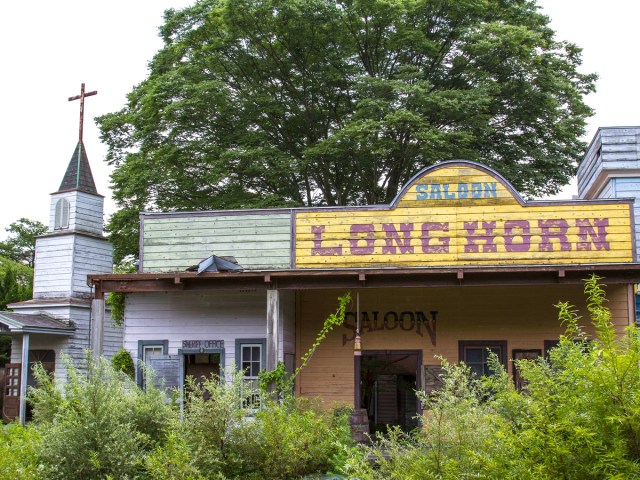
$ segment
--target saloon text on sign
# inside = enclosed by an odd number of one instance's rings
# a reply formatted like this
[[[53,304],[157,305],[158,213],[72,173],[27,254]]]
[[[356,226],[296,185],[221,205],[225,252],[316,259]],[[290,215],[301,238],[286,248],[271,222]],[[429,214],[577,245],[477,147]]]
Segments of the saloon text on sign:
[[[465,199],[470,198],[474,199],[487,198],[497,198],[497,182],[476,182],[478,183],[439,184],[441,183],[423,184],[416,185],[416,200],[421,200],[460,199]]]

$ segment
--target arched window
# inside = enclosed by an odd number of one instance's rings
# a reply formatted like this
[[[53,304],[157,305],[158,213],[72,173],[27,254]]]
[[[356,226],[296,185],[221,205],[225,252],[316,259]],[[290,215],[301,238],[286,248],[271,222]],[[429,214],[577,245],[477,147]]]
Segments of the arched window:
[[[70,209],[68,199],[62,198],[57,201],[55,209],[55,215],[54,230],[65,229],[69,227],[69,211]]]

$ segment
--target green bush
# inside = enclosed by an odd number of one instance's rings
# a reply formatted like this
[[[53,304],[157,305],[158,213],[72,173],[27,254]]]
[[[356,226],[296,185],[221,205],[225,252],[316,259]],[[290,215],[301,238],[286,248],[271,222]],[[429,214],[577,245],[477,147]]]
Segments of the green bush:
[[[339,452],[351,444],[349,421],[350,410],[344,409],[337,413],[322,409],[306,401],[296,401],[290,398],[283,402],[264,400],[259,411],[241,400],[257,392],[249,391],[241,372],[226,371],[223,378],[214,376],[199,385],[189,379],[186,391],[183,420],[175,423],[175,433],[162,449],[158,449],[148,457],[145,465],[150,477],[155,478],[164,463],[168,466],[164,474],[166,479],[196,478],[200,475],[205,478],[252,479],[294,479],[309,474],[331,470]]]
[[[17,423],[12,423],[4,426],[0,425],[0,480],[13,480],[17,479],[26,480],[33,480],[41,478],[38,474],[37,469],[37,458],[36,453],[39,449],[41,444],[41,436],[37,429],[30,427],[26,428]]]
[[[34,369],[40,387],[31,390],[30,395],[35,418],[39,423],[42,439],[37,455],[45,478],[85,479],[130,478],[136,476],[145,453],[163,442],[166,435],[167,422],[174,415],[161,392],[150,386],[144,391],[139,389],[127,375],[114,369],[104,358],[96,361],[89,356],[84,367],[84,371],[80,371],[67,361],[68,378],[66,383],[56,386],[41,366]]]
[[[254,430],[259,439],[260,457],[260,479],[294,479],[316,472],[326,472],[333,469],[332,461],[334,456],[345,447],[351,444],[349,417],[351,411],[345,410],[335,412],[323,409],[304,399],[281,403],[271,403],[256,415]]]
[[[566,332],[552,351],[549,360],[519,361],[517,365],[526,384],[526,391],[518,392],[495,356],[491,360],[495,376],[475,380],[465,365],[445,365],[444,387],[430,398],[421,394],[421,400],[430,408],[422,420],[422,428],[410,436],[396,430],[386,437],[379,437],[373,446],[361,448],[351,454],[345,463],[343,471],[353,477],[364,480],[393,478],[414,479],[457,479],[476,478],[499,479],[639,479],[640,474],[640,341],[636,327],[629,327],[624,335],[619,335],[612,324],[603,289],[594,276],[584,284],[588,310],[597,335],[590,341],[579,325],[579,318],[570,304],[559,304],[560,320],[566,325]]]
[[[132,380],[135,376],[135,368],[133,360],[131,355],[128,351],[121,347],[117,353],[112,357],[111,362],[114,369],[122,372],[129,376]]]

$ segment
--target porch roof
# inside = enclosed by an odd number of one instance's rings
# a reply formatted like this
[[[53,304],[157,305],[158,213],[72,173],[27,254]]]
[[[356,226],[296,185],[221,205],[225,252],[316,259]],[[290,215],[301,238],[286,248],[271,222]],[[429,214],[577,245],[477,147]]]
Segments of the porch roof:
[[[599,263],[572,265],[480,266],[393,268],[308,269],[223,272],[190,272],[115,274],[96,274],[88,276],[88,284],[96,287],[96,298],[100,298],[105,292],[137,292],[203,290],[217,290],[318,289],[449,286],[564,284],[580,284],[588,275],[595,274],[603,278],[606,284],[631,284],[640,282],[640,263]]]
[[[24,314],[9,312],[0,312],[0,333],[7,334],[39,333],[57,335],[72,335],[76,328],[72,326],[45,314]]]

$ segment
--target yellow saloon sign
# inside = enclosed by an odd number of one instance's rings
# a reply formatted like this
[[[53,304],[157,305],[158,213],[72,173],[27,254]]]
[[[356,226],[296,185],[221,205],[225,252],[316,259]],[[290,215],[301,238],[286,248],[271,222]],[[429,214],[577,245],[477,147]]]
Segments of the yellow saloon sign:
[[[424,170],[411,180],[390,206],[315,209],[297,211],[295,219],[295,268],[494,265],[509,264],[559,264],[633,262],[633,249],[631,201],[617,200],[554,202],[525,202],[508,182],[493,170],[476,163],[452,160]]]

